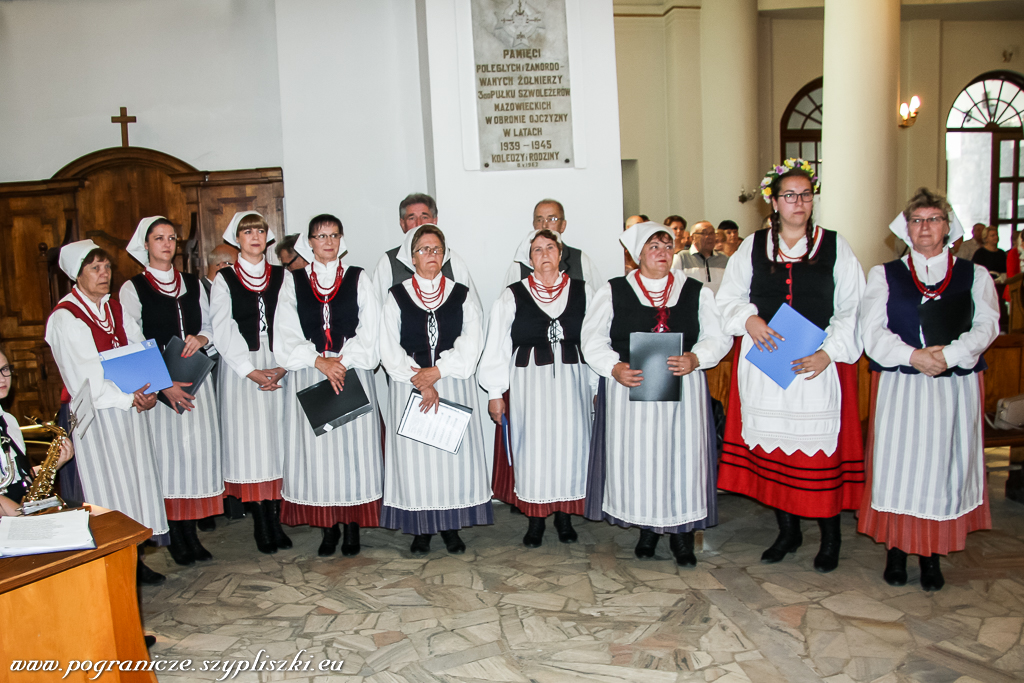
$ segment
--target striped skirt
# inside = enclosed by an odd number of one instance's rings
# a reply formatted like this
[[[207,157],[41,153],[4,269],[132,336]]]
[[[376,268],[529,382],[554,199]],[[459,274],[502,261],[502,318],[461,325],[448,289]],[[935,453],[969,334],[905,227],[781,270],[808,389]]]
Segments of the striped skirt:
[[[167,533],[169,528],[165,511],[158,464],[153,453],[153,441],[148,419],[133,408],[126,411],[111,408],[96,411],[94,419],[83,437],[75,431],[73,437],[76,453],[75,460],[85,502],[120,511],[137,522],[151,529],[156,536]]]
[[[246,377],[240,377],[224,362],[219,372],[217,397],[220,406],[223,471],[226,493],[238,497],[244,502],[281,498],[280,494],[285,452],[285,398],[294,382],[290,372],[280,382],[282,388],[271,392],[261,391],[256,383]],[[279,367],[264,335],[259,350],[250,353],[250,362],[258,369]]]

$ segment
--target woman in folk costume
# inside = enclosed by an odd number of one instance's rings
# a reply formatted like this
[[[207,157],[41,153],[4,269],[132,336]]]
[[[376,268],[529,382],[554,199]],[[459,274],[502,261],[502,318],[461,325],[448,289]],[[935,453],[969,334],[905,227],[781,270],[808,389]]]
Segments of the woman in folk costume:
[[[858,411],[856,365],[862,350],[856,327],[859,304],[864,287],[863,271],[847,242],[839,235],[813,224],[812,201],[820,186],[811,166],[802,159],[789,159],[769,172],[761,184],[763,197],[773,208],[770,226],[744,240],[729,261],[717,297],[729,335],[743,336],[735,356],[718,487],[751,497],[775,509],[779,530],[777,539],[762,555],[762,563],[777,563],[802,544],[800,517],[817,518],[821,531],[821,545],[813,566],[822,573],[837,568],[841,544],[840,511],[858,508],[864,480],[863,452]],[[783,304],[787,304],[828,335],[817,352],[793,362],[794,381],[785,390],[744,357],[752,347],[759,353],[771,353],[782,337],[767,324]]]
[[[148,383],[131,394],[123,392],[111,381],[105,379],[98,353],[127,345],[129,336],[138,338],[141,334],[133,321],[124,317],[119,303],[110,298],[111,264],[109,255],[89,239],[62,246],[58,266],[75,282],[70,294],[62,298],[47,321],[45,336],[61,374],[68,402],[84,391],[90,391],[95,417],[83,436],[77,429],[72,432],[75,447],[78,478],[85,502],[120,511],[152,531],[158,544],[167,545],[168,526],[150,424],[142,413],[153,408],[157,402],[156,393],[146,393]],[[165,577],[143,565],[141,545],[136,577],[139,582],[151,585],[162,583]]]
[[[397,258],[416,272],[412,278],[392,287],[384,303],[380,337],[381,361],[390,378],[386,448],[386,472],[382,525],[414,536],[410,551],[415,555],[428,554],[432,535],[439,531],[449,553],[458,554],[466,550],[458,532],[459,528],[494,523],[482,426],[474,414],[457,453],[447,452],[395,434],[413,390],[422,393],[421,411],[436,410],[441,398],[477,410],[475,370],[482,346],[481,311],[466,286],[455,282],[440,273],[446,249],[444,234],[434,225],[426,224],[406,234]]]
[[[939,556],[965,549],[967,532],[992,528],[984,468],[982,371],[987,367],[982,355],[998,334],[999,304],[993,281],[984,267],[953,257],[948,246],[964,233],[944,196],[921,187],[889,228],[912,249],[904,258],[871,268],[861,309],[860,329],[872,371],[868,453],[868,481],[861,506],[858,530],[887,545],[888,553],[883,578],[891,585],[905,585],[907,554],[919,555],[921,587],[928,591],[943,588]]]
[[[717,451],[705,371],[715,366],[728,351],[730,341],[723,328],[712,290],[678,270],[672,271],[674,236],[668,227],[649,221],[633,225],[619,239],[639,267],[625,276],[612,279],[597,292],[584,320],[582,331],[583,354],[594,371],[603,377],[597,400],[587,493],[587,517],[625,527],[636,526],[641,531],[634,555],[644,559],[653,557],[662,534],[670,534],[670,549],[678,565],[695,566],[694,531],[717,524],[714,467]],[[630,402],[629,389],[643,384],[642,371],[630,367],[630,334],[634,332],[683,333],[683,354],[668,357],[668,370],[682,378],[680,401]]]
[[[563,246],[559,234],[546,228],[532,233],[521,245],[516,259],[531,262],[533,274],[507,287],[491,309],[487,335],[477,378],[489,395],[488,413],[498,426],[497,442],[503,446],[495,452],[493,489],[497,498],[517,507],[529,518],[528,530],[522,541],[528,548],[541,546],[546,518],[552,514],[560,542],[573,543],[578,539],[569,515],[583,515],[591,430],[591,411],[597,376],[586,366],[580,348],[580,331],[592,292],[589,284],[558,271]],[[502,427],[502,418],[507,416],[507,429]],[[506,435],[511,455],[503,445]]]
[[[379,304],[369,276],[359,267],[343,265],[341,258],[346,251],[342,224],[336,217],[324,214],[310,220],[308,231],[297,239],[296,250],[309,264],[286,277],[275,326],[274,351],[281,363],[292,373],[291,386],[287,392],[285,440],[291,450],[285,463],[283,521],[290,525],[305,524],[322,527],[323,539],[318,551],[320,556],[332,555],[341,539],[341,554],[352,557],[360,552],[359,527],[379,527],[383,480],[381,427],[372,373],[378,364]],[[371,403],[371,411],[322,435],[315,435],[295,393],[327,379],[337,393],[354,377],[358,380]]]
[[[284,430],[286,372],[273,354],[274,324],[280,292],[286,274],[283,267],[271,265],[265,257],[266,245],[275,238],[263,217],[255,211],[236,212],[223,234],[223,240],[241,250],[234,265],[218,271],[211,287],[210,304],[215,345],[226,368],[219,370],[217,395],[221,416],[221,438],[226,495],[233,495],[246,504],[254,523],[254,537],[258,551],[269,554],[293,547],[280,525],[281,493],[286,444]]]
[[[161,391],[171,404],[158,403],[147,415],[153,436],[153,451],[156,457],[170,532],[169,552],[176,563],[184,566],[213,558],[197,537],[196,520],[223,513],[224,487],[221,466],[220,428],[217,403],[212,385],[205,381],[196,392],[187,383],[175,382],[173,387]],[[165,217],[155,216],[142,219],[127,246],[127,252],[147,269],[126,281],[120,289],[119,298],[124,315],[140,333],[137,337],[129,333],[129,343],[153,339],[162,351],[175,335],[184,341],[183,358],[204,352],[212,336],[207,295],[196,275],[178,272],[173,263],[178,243],[175,228]]]

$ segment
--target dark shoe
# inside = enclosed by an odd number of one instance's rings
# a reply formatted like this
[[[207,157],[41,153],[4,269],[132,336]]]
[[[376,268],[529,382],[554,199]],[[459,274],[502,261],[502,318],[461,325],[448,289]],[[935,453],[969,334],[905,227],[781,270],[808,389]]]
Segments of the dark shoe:
[[[214,559],[212,555],[201,543],[197,534],[197,524],[196,520],[187,520],[181,522],[185,543],[195,560],[200,561],[206,561]]]
[[[907,571],[906,567],[907,559],[907,553],[895,547],[888,550],[887,555],[886,567],[883,573],[883,578],[890,586],[904,586],[907,581]]]
[[[182,521],[168,520],[170,542],[168,548],[170,554],[175,563],[182,566],[189,566],[195,563],[195,557],[186,542]]]
[[[351,557],[359,554],[361,549],[358,523],[353,522],[345,525],[344,530],[344,536],[341,546],[341,552],[343,556]]]
[[[796,551],[802,543],[802,533],[800,529],[800,518],[776,508],[775,512],[779,528],[779,534],[773,545],[763,552],[761,559],[761,563],[776,563],[784,559],[785,555]]]
[[[527,533],[523,536],[523,544],[529,548],[536,548],[541,546],[546,525],[544,517],[529,517],[529,524]]]
[[[414,556],[422,556],[428,554],[430,551],[430,545],[432,534],[426,534],[422,535],[416,535],[411,543],[410,550]]]
[[[227,519],[243,519],[246,515],[246,508],[248,504],[243,503],[239,498],[228,494],[224,499],[224,514]]]
[[[696,558],[694,552],[694,531],[689,532],[673,533],[670,537],[670,548],[679,566],[696,566]]]
[[[566,544],[578,542],[578,535],[572,525],[571,519],[571,515],[557,510],[554,514],[554,525],[558,534],[559,541]]]
[[[813,563],[815,570],[821,573],[829,573],[837,568],[839,561],[839,554],[841,546],[841,532],[840,515],[828,518],[819,518],[818,522],[821,532],[821,542],[819,552],[816,556]]]
[[[333,555],[337,547],[341,534],[341,532],[338,524],[328,528],[322,528],[322,541],[318,550],[318,555],[322,557]]]
[[[941,589],[944,585],[944,578],[941,572],[940,565],[940,556],[937,554],[933,554],[929,557],[923,556],[919,558],[921,573],[920,581],[922,588],[926,591],[936,591]]]
[[[254,537],[257,548],[261,553],[268,554],[273,554],[277,552],[277,547],[274,541],[273,533],[269,516],[270,507],[266,504],[271,501],[261,501],[259,502],[253,502],[248,504],[248,511],[253,520],[254,526]]]
[[[445,544],[447,549],[450,554],[461,554],[465,552],[466,546],[459,535],[458,530],[446,530],[440,532],[441,537]]]
[[[156,642],[156,637],[152,635],[144,635],[144,641],[147,649],[152,647]]]
[[[639,540],[634,551],[637,558],[644,559],[654,558],[656,547],[660,539],[661,535],[656,533],[649,529],[641,529]]]
[[[269,504],[270,511],[269,521],[270,519],[271,529],[275,544],[278,549],[289,549],[293,547],[292,541],[283,531],[281,525],[280,516],[282,500],[273,500],[271,501],[262,501],[263,506]]]
[[[137,584],[152,586],[163,584],[166,580],[166,576],[151,569],[140,559],[137,562]]]
[[[216,530],[216,521],[215,516],[210,516],[205,518],[204,518],[197,521],[197,527],[199,531],[208,532]]]

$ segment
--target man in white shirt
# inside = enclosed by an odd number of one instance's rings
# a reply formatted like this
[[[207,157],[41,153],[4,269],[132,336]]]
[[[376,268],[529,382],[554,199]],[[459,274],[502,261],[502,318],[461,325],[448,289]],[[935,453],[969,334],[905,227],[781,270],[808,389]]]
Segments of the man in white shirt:
[[[672,267],[683,271],[685,275],[705,283],[712,292],[717,294],[718,288],[722,281],[729,256],[714,251],[716,236],[716,230],[710,222],[702,221],[694,225],[691,232],[692,244],[689,250],[676,254]]]
[[[535,205],[532,230],[528,234],[526,239],[517,252],[515,258],[506,273],[505,286],[523,280],[533,272],[529,252],[529,240],[537,230],[548,229],[561,235],[565,231],[567,224],[563,205],[558,201],[553,199],[543,199]],[[596,289],[605,283],[589,258],[582,250],[568,246],[564,242],[559,269],[569,274],[570,278],[582,280],[591,284]]]
[[[963,241],[959,249],[955,251],[955,255],[959,258],[967,261],[971,261],[976,251],[982,246],[983,238],[983,234],[986,227],[985,223],[976,223],[972,228],[972,239]]]

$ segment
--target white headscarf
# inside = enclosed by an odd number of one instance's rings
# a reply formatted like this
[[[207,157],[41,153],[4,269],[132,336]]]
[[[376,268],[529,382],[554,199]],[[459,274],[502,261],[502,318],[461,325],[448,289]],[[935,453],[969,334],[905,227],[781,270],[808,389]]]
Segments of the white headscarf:
[[[659,232],[663,232],[674,240],[674,233],[667,226],[651,221],[635,224],[621,234],[619,241],[627,250],[638,265],[640,262],[640,255],[644,246],[651,237]]]
[[[315,256],[308,239],[307,232],[304,231],[299,233],[294,246],[294,251],[308,263],[313,263]],[[341,249],[345,247],[343,237],[341,239],[342,243],[339,249],[339,254],[342,254]]]
[[[426,225],[430,225],[436,228],[437,226],[428,222],[418,227],[410,230],[406,232],[398,253],[397,259],[409,269],[415,272],[415,267],[412,261],[412,251],[413,239],[420,228]],[[450,251],[446,245],[442,265],[450,260]]]
[[[531,269],[533,269],[531,258],[531,252],[532,240],[538,231],[531,229],[527,234],[516,250],[514,261],[522,264]],[[551,230],[555,235],[559,244],[562,244],[561,237],[557,231]]]
[[[223,240],[236,248],[241,248],[237,238],[237,233],[239,222],[245,217],[249,215],[255,215],[265,219],[259,212],[253,211],[244,211],[235,213],[222,236]],[[269,244],[277,239],[268,226],[266,243]]]
[[[92,251],[101,248],[90,239],[86,239],[68,244],[61,248],[59,258],[59,267],[72,281],[76,280],[87,255]]]
[[[158,220],[168,220],[162,216],[150,216],[142,219],[138,225],[126,248],[129,255],[144,266],[148,267],[150,261],[148,249],[146,247],[146,235],[151,225]]]
[[[900,212],[894,220],[889,225],[889,229],[900,239],[913,249],[913,244],[910,238],[908,228],[908,222],[903,212]],[[944,248],[950,248],[956,240],[961,238],[965,235],[962,225],[954,212],[950,209],[949,216],[949,223],[950,229],[948,239]]]

